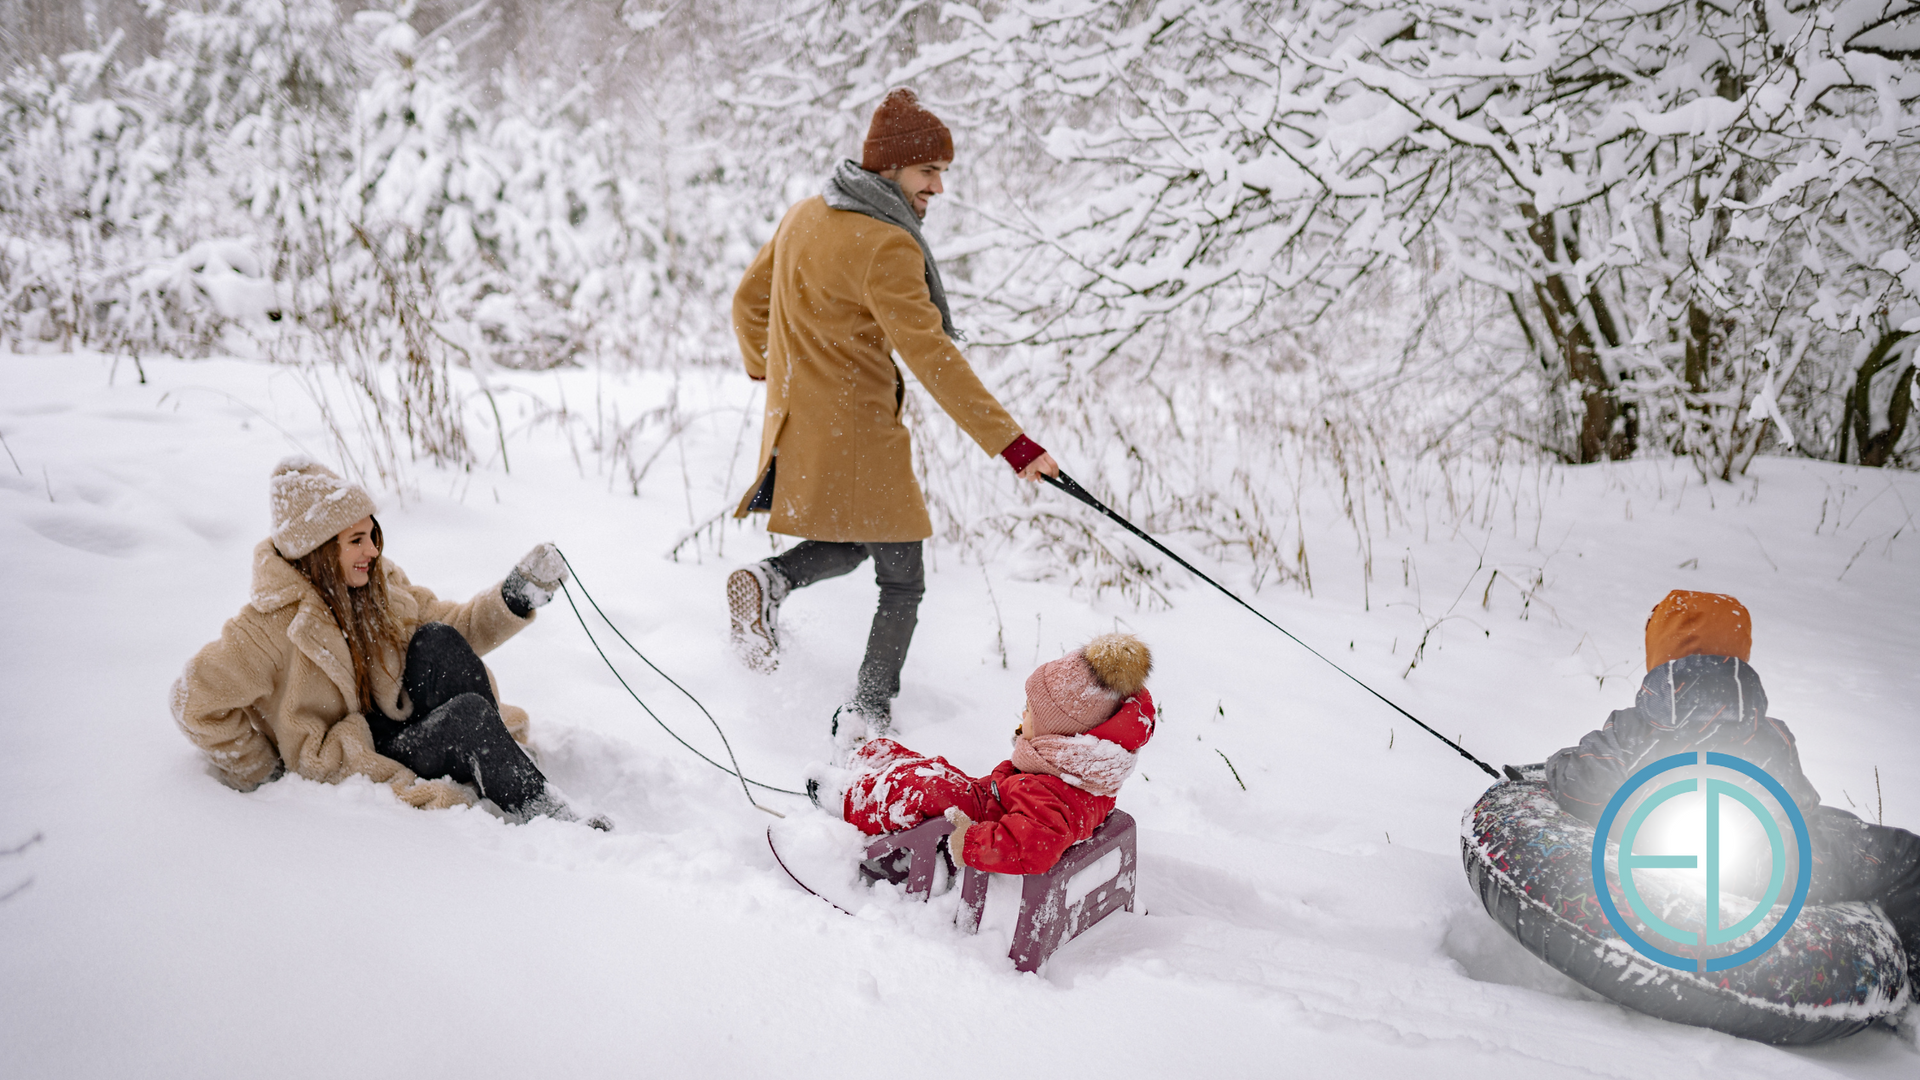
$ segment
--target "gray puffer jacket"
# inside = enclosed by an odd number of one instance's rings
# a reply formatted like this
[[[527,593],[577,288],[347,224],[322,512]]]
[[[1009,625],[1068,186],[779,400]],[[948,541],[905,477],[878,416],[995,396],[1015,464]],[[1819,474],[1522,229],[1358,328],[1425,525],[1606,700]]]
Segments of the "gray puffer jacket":
[[[1803,773],[1792,732],[1783,722],[1766,716],[1767,699],[1756,671],[1735,657],[1696,655],[1670,661],[1646,673],[1633,707],[1613,712],[1601,728],[1589,733],[1575,746],[1558,751],[1547,760],[1547,783],[1562,809],[1587,821],[1597,822],[1607,803],[1630,776],[1645,765],[1671,755],[1691,751],[1715,751],[1737,756],[1761,768],[1782,784],[1802,811],[1812,813],[1820,797]]]

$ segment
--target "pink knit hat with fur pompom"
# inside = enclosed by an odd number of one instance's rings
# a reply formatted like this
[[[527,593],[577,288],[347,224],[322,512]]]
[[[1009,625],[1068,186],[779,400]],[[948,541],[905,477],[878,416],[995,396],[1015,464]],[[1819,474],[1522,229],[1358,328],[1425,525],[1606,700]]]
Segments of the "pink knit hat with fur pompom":
[[[1033,716],[1031,735],[1080,735],[1110,718],[1127,699],[1143,689],[1153,661],[1146,645],[1134,636],[1116,633],[1097,636],[1084,649],[1037,667],[1025,683],[1027,705]]]

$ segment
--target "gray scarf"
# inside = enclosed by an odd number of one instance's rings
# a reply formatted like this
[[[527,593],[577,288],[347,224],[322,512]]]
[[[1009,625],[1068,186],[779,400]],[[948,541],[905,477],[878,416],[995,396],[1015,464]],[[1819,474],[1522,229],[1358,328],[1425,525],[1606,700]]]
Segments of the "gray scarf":
[[[924,257],[925,277],[932,301],[940,313],[944,332],[954,341],[964,340],[964,336],[954,326],[937,262],[921,231],[920,223],[901,187],[894,181],[868,171],[852,160],[843,160],[826,184],[823,193],[827,205],[832,209],[856,212],[905,229],[920,247]]]

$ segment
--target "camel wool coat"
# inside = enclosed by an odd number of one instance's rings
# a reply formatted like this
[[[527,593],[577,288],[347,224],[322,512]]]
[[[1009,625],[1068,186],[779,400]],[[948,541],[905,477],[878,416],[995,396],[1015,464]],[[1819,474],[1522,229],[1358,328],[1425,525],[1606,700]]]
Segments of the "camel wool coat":
[[[910,436],[900,417],[906,384],[889,353],[897,354],[948,414],[989,456],[1002,453],[1022,432],[945,333],[926,284],[923,253],[907,230],[856,212],[833,210],[818,196],[791,206],[772,239],[760,250],[735,293],[732,317],[748,375],[768,382],[759,466],[734,516],[742,517],[778,451],[769,531],[815,540],[853,542],[912,542],[932,536],[931,522],[912,468]]]
[[[468,790],[448,780],[422,780],[405,766],[376,752],[368,724],[360,710],[347,640],[315,587],[266,540],[255,548],[250,602],[223,627],[221,636],[194,655],[172,688],[171,710],[177,724],[228,784],[246,791],[272,777],[277,763],[308,779],[332,784],[357,774],[388,785],[410,805],[436,808],[472,803]],[[428,589],[412,585],[399,567],[382,557],[391,615],[408,639],[421,623],[439,621],[454,628],[483,656],[533,621],[512,614],[496,585],[463,604],[440,600]],[[373,668],[374,703],[393,720],[409,719],[413,708],[399,685],[405,655],[389,647]],[[502,704],[501,717],[517,742],[526,742],[528,718],[524,710]]]

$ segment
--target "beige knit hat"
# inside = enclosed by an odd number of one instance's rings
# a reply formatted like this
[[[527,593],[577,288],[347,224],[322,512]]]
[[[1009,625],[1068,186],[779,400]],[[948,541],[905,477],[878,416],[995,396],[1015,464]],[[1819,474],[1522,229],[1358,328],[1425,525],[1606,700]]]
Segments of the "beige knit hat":
[[[270,482],[271,537],[278,553],[290,560],[309,554],[353,524],[378,512],[373,499],[361,486],[347,482],[325,466],[301,455],[282,460],[274,469]]]

